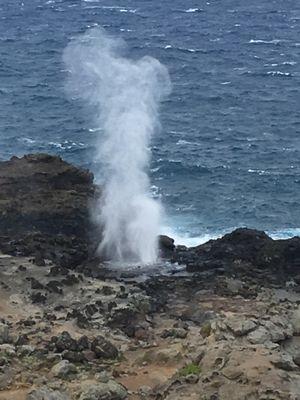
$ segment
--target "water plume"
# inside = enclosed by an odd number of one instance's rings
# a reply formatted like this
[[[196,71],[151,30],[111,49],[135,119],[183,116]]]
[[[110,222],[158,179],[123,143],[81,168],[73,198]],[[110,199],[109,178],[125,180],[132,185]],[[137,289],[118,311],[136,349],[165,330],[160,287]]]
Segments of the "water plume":
[[[105,178],[104,190],[98,210],[98,215],[103,231],[99,252],[114,260],[139,262],[144,264],[156,262],[157,254],[157,238],[160,231],[161,206],[149,193],[150,184],[147,172],[151,155],[149,147],[152,135],[159,128],[158,117],[159,104],[170,91],[170,82],[167,69],[156,59],[148,56],[135,60],[124,56],[126,46],[123,41],[107,34],[104,30],[96,28],[79,37],[72,40],[64,52],[64,60],[70,73],[68,85],[74,95],[78,96],[92,104],[97,109],[97,124],[100,129],[96,155],[103,165],[101,171]]]

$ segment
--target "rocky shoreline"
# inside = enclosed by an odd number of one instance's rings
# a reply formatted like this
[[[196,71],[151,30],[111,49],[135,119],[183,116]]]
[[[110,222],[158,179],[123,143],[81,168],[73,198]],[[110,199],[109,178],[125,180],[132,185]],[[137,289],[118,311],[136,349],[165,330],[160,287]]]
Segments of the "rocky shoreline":
[[[89,217],[90,206],[101,194],[101,189],[94,185],[92,173],[75,167],[56,157],[38,153],[0,163],[0,400],[120,400],[124,399],[259,400],[300,400],[300,238],[273,240],[263,232],[243,228],[194,248],[175,246],[173,240],[165,236],[160,237],[162,264],[148,274],[138,269],[119,271],[110,267],[94,255],[100,233]]]

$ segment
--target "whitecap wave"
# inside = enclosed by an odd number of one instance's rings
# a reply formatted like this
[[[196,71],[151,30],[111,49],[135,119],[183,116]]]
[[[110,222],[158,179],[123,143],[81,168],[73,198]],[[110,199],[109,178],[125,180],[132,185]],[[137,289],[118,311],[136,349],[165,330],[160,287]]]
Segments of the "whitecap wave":
[[[281,64],[285,65],[289,65],[293,66],[297,65],[297,62],[293,61],[286,61]]]
[[[121,8],[120,7],[119,12],[124,13],[135,13],[138,11],[135,9]]]
[[[177,141],[176,145],[187,145],[194,144],[192,142],[185,140],[180,139],[180,140]]]
[[[23,137],[25,138],[20,138],[17,140],[26,144],[33,144],[37,142],[33,139],[31,138]]]
[[[216,239],[221,237],[222,235],[221,233],[217,234],[205,234],[198,236],[192,236],[187,233],[186,234],[180,233],[177,232],[177,231],[170,227],[164,227],[162,230],[163,234],[168,236],[174,239],[175,246],[176,245],[183,245],[189,247],[194,247],[205,243],[212,239]]]
[[[283,239],[288,239],[296,236],[300,236],[300,228],[283,228],[285,229],[270,231],[266,232],[270,237],[276,240]]]
[[[281,39],[266,40],[256,39],[252,39],[247,43],[252,44],[263,44],[274,45],[278,45],[283,42],[285,41]]]
[[[183,11],[186,13],[190,13],[201,12],[202,10],[198,8],[190,8]]]
[[[180,233],[174,228],[165,226],[162,230],[163,234],[168,236],[174,239],[175,245],[183,245],[187,247],[194,247],[206,243],[210,240],[216,240],[233,231],[238,228],[230,228],[219,232],[207,234],[207,233],[197,236],[193,236],[188,233]],[[275,240],[279,240],[288,239],[296,236],[300,236],[300,228],[286,228],[282,229],[275,230],[269,231],[265,233]]]
[[[276,71],[269,71],[268,70],[267,75],[272,76],[280,76],[291,77],[292,75],[292,74],[288,72]]]

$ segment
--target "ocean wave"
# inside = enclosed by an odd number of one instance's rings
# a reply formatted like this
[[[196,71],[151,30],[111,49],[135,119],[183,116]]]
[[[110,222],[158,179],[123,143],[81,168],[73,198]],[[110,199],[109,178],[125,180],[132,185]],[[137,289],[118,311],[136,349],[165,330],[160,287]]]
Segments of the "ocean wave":
[[[267,72],[261,71],[256,71],[249,70],[245,71],[241,71],[240,75],[250,75],[254,77],[264,77],[268,76],[275,77],[289,77],[287,78],[293,77],[293,74],[289,72],[275,71],[265,71]]]
[[[89,128],[88,131],[92,133],[97,132],[103,130],[100,128]]]
[[[69,150],[75,148],[81,148],[85,147],[85,144],[81,142],[75,142],[66,140],[63,142],[53,142],[55,141],[48,142],[48,145],[62,150]]]
[[[252,44],[261,44],[274,45],[278,45],[283,42],[285,42],[285,40],[281,39],[266,40],[256,39],[258,40],[252,39],[247,43]]]
[[[285,229],[281,229],[270,231],[265,232],[272,237],[274,239],[286,239],[291,238],[296,236],[300,236],[300,228],[283,228]]]
[[[28,137],[24,137],[22,138],[18,138],[18,141],[23,143],[26,144],[32,144],[36,143],[36,140],[33,139]]]
[[[189,233],[184,233],[180,232],[175,228],[171,226],[166,226],[162,228],[163,234],[173,238],[175,245],[184,245],[188,247],[194,247],[205,243],[211,240],[215,240],[231,232],[237,228],[233,227],[218,232],[206,233],[202,235],[196,236],[192,235]],[[285,228],[266,232],[272,239],[277,240],[288,239],[296,236],[300,236],[300,228]]]
[[[202,9],[196,8],[188,8],[190,9],[183,10],[183,12],[188,13],[194,13],[203,11]]]
[[[177,141],[176,145],[187,145],[194,144],[194,143],[189,141],[180,139],[180,140]]]
[[[167,50],[171,49],[176,50],[181,52],[190,53],[206,53],[206,51],[205,50],[190,48],[179,47],[173,46],[169,44],[167,45],[163,48]]]
[[[292,74],[288,72],[276,71],[269,71],[268,70],[267,75],[272,76],[281,76],[290,77],[294,76]]]
[[[283,65],[289,65],[293,66],[297,65],[297,62],[293,61],[286,61],[281,64]]]
[[[271,173],[267,171],[263,170],[255,169],[248,169],[248,173],[254,173],[260,175],[270,175]]]
[[[194,236],[188,233],[184,233],[180,232],[175,228],[171,226],[166,226],[162,228],[163,235],[164,234],[174,239],[175,246],[176,245],[183,245],[189,247],[194,247],[205,243],[212,239],[216,239],[221,237],[223,234],[228,233],[227,231],[223,233],[209,234],[206,233],[202,235],[196,236]]]

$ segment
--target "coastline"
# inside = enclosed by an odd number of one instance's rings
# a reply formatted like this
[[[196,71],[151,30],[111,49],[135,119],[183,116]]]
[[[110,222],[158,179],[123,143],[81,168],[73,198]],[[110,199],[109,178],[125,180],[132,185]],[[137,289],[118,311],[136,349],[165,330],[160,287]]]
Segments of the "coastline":
[[[50,155],[30,155],[0,163],[0,298],[0,400],[83,400],[162,399],[223,400],[262,399],[290,400],[298,398],[300,383],[300,272],[300,237],[275,241],[263,232],[244,228],[237,229],[222,237],[191,248],[176,244],[169,236],[159,236],[161,263],[152,269],[113,268],[94,255],[98,238],[95,225],[90,225],[89,210],[91,203],[102,191],[93,184],[93,175]]]

